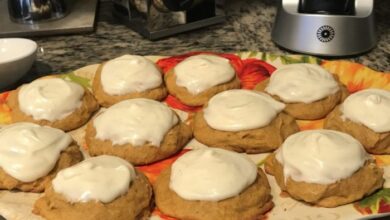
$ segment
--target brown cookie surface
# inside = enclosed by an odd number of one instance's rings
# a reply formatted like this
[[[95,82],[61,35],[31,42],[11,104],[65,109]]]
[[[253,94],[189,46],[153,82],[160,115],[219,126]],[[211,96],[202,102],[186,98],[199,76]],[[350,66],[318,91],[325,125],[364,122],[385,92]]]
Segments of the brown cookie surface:
[[[240,88],[240,82],[237,75],[231,80],[228,82],[215,86],[195,95],[191,93],[184,87],[178,86],[176,83],[176,77],[174,72],[172,68],[172,70],[167,72],[164,77],[167,88],[170,94],[177,98],[183,103],[190,106],[200,106],[206,104],[211,97],[220,92],[232,89],[236,89]]]
[[[106,220],[110,219],[121,220],[147,220],[150,214],[152,207],[152,188],[146,177],[138,171],[136,177],[130,184],[128,192],[109,203],[105,203],[93,201],[82,203],[69,203],[64,196],[55,192],[52,185],[46,188],[45,193],[40,199],[38,199],[34,205],[33,213],[40,215],[46,219],[51,220]]]
[[[247,188],[238,195],[227,199],[215,202],[211,201],[201,201],[197,200],[192,201],[183,199],[176,193],[169,188],[169,184],[171,172],[171,168],[169,167],[163,171],[157,179],[154,185],[155,198],[157,207],[165,214],[180,219],[203,220],[214,220],[218,219],[231,220],[238,220],[261,219],[262,215],[273,207],[272,197],[270,194],[270,187],[267,179],[263,171],[259,168],[257,178],[254,183]]]
[[[270,124],[262,128],[240,131],[234,132],[217,130],[210,127],[204,118],[202,110],[195,115],[193,127],[195,138],[200,142],[210,147],[217,147],[238,152],[255,153],[260,153],[272,151],[278,148],[288,136],[299,131],[299,128],[293,117],[284,113],[280,113],[272,120]]]
[[[329,114],[325,120],[324,128],[329,129],[340,131],[349,134],[355,138],[363,145],[367,152],[374,154],[390,154],[390,132],[378,133],[363,125],[352,121],[348,119],[344,119],[343,120],[339,105]]]
[[[104,65],[104,63],[98,67],[98,68],[93,81],[92,90],[95,97],[101,106],[108,107],[121,101],[129,99],[140,98],[144,98],[151,99],[159,101],[164,99],[167,95],[167,90],[164,85],[163,83],[158,87],[141,92],[137,92],[121,95],[111,95],[105,92],[102,85],[101,80],[101,72]]]
[[[32,182],[23,182],[13,177],[8,174],[0,167],[0,189],[6,189],[10,190],[15,189],[20,190],[24,192],[43,192],[45,187],[56,175],[59,171],[63,169],[71,166],[79,162],[83,159],[82,153],[80,151],[78,145],[72,144],[61,152],[57,162],[54,167],[47,175],[36,180]]]

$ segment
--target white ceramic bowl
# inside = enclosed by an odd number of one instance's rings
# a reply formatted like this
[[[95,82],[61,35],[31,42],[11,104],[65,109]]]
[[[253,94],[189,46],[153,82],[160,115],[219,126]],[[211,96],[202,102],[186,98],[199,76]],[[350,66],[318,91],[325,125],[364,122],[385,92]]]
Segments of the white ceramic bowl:
[[[28,72],[36,58],[37,44],[33,41],[28,39],[18,38],[0,38],[0,89],[2,89],[13,84]]]

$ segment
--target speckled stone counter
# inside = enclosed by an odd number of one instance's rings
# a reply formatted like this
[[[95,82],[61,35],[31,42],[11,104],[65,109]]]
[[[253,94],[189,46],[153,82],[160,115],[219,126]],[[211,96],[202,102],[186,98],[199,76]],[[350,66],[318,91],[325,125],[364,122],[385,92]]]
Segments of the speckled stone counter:
[[[248,51],[248,50],[270,52],[277,54],[286,54],[289,53],[277,47],[271,40],[271,28],[276,14],[277,0],[227,0],[226,7],[227,19],[225,23],[204,28],[153,42],[145,39],[127,27],[117,22],[111,17],[110,2],[106,1],[100,4],[100,9],[97,15],[96,29],[94,33],[34,38],[41,48],[37,60],[32,71],[23,81],[28,81],[39,76],[51,73],[63,73],[90,64],[104,61],[126,53],[145,55],[172,55],[192,51],[206,50],[210,51],[223,52]],[[358,62],[380,71],[390,72],[390,0],[376,0],[375,12],[380,40],[375,48],[366,54],[354,57],[348,59]]]

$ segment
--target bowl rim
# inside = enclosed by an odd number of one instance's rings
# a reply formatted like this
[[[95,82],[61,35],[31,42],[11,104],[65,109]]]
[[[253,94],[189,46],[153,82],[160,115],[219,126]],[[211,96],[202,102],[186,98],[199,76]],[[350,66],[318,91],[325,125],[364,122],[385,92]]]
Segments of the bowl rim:
[[[9,59],[1,60],[0,59],[0,64],[3,64],[13,62],[20,59],[28,57],[35,53],[36,53],[37,49],[38,49],[38,45],[35,41],[25,38],[0,38],[0,41],[15,40],[19,40],[25,41],[31,43],[32,47],[32,49],[31,50],[27,50],[27,53],[20,54],[15,57]]]

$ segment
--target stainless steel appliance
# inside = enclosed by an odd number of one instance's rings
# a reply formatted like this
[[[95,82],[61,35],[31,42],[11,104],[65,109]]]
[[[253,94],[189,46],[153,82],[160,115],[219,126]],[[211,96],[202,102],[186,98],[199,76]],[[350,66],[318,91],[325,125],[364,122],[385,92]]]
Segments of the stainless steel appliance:
[[[34,36],[88,32],[94,30],[95,16],[98,0],[0,0],[0,37],[21,37],[25,36],[29,37]]]
[[[367,51],[373,48],[377,42],[373,12],[374,4],[374,0],[281,0],[273,28],[272,34],[272,38],[275,43],[284,48],[301,53],[326,56],[345,56],[359,54]]]
[[[225,21],[224,0],[113,0],[114,4],[113,15],[128,26],[143,36],[151,40],[154,40],[183,32],[215,24]]]
[[[66,2],[63,0],[8,0],[8,9],[11,20],[15,22],[32,24],[37,22],[58,19],[63,17],[66,15],[67,9]]]

